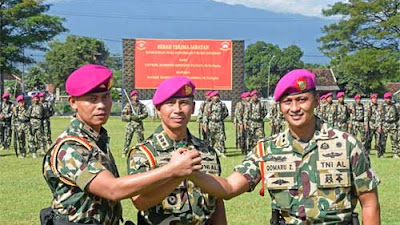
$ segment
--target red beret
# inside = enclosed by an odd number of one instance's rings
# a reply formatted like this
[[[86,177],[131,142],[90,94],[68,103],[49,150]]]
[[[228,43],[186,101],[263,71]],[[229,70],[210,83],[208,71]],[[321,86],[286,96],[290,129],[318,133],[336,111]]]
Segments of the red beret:
[[[194,95],[195,87],[194,83],[189,79],[185,77],[183,77],[177,76],[179,77],[175,77],[167,79],[160,83],[160,84],[157,88],[153,97],[153,103],[154,105],[158,105],[173,97],[179,98],[192,96]]]
[[[326,94],[325,97],[326,98],[331,97],[333,95],[332,92],[330,92]]]
[[[338,92],[336,95],[337,98],[343,97],[345,94],[344,92]]]
[[[138,91],[136,90],[132,90],[130,94],[130,97],[134,96],[132,95],[137,95],[138,93]]]
[[[392,93],[391,92],[387,92],[384,94],[384,98],[391,98],[392,97]]]
[[[24,96],[21,94],[22,95],[18,95],[16,98],[16,101],[19,102],[22,100],[24,100]]]
[[[321,95],[320,98],[321,100],[326,98],[326,95]]]
[[[2,96],[2,98],[9,98],[10,96],[11,95],[7,92],[4,92]]]
[[[290,95],[303,93],[309,91],[313,89],[315,89],[316,85],[315,75],[309,71],[305,69],[297,69],[291,71],[282,77],[277,84],[274,95],[274,99],[277,103],[281,98],[282,96],[292,94]]]
[[[378,96],[378,94],[376,93],[374,93],[370,95],[371,100],[373,98],[377,98]]]
[[[216,91],[212,91],[209,95],[211,97],[219,95],[219,92],[215,90]]]
[[[78,97],[86,94],[92,92],[103,92],[109,90],[111,87],[111,80],[113,72],[105,66],[99,65],[88,64],[83,66],[71,73],[66,82],[66,91],[70,96]]]
[[[258,95],[258,91],[256,90],[254,90],[250,92],[249,96],[251,96]]]
[[[209,96],[212,91],[206,91],[205,94],[205,96]]]
[[[361,96],[358,94],[357,93],[354,97],[354,99],[361,99]]]

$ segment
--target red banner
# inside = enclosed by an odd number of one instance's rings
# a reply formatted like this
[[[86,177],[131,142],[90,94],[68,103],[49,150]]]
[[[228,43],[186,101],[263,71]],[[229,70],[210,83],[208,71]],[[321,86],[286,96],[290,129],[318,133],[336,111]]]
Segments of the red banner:
[[[176,76],[185,76],[192,80],[196,85],[196,89],[219,90],[232,90],[232,40],[173,40],[151,39],[136,39],[135,54],[135,89],[154,89],[165,79]]]

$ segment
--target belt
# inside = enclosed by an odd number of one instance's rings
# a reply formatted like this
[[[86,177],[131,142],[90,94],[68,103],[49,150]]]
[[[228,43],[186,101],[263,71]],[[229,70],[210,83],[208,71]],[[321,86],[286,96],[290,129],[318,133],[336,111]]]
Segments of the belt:
[[[354,120],[357,122],[364,122],[363,118],[362,120]]]
[[[262,122],[264,120],[262,119],[256,119],[250,118],[251,121],[258,122]]]
[[[211,119],[212,122],[222,122],[222,120],[219,120]]]

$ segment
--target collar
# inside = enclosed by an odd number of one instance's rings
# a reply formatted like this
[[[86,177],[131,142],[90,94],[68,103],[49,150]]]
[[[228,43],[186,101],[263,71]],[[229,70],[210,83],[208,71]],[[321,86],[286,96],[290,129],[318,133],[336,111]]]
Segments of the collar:
[[[161,147],[162,151],[166,151],[179,147],[187,146],[191,143],[195,146],[200,146],[201,142],[197,139],[192,136],[188,128],[187,130],[188,136],[186,140],[176,141],[171,139],[164,130],[161,124],[156,129],[153,135],[153,139],[154,143],[158,143]]]
[[[96,141],[97,141],[103,136],[107,136],[107,131],[102,126],[99,134],[95,130],[85,123],[76,118],[73,118],[70,123],[72,127],[78,130],[80,130],[84,133],[88,135],[88,136]]]

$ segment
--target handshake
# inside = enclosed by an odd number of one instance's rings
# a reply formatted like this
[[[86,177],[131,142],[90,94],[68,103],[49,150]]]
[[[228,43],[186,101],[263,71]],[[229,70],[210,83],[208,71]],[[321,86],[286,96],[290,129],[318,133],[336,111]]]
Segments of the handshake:
[[[199,171],[202,169],[201,161],[202,162],[201,154],[196,150],[188,150],[183,148],[179,148],[174,153],[173,151],[172,156],[168,164],[166,165],[173,175],[175,177],[185,177],[190,175],[194,172]]]

